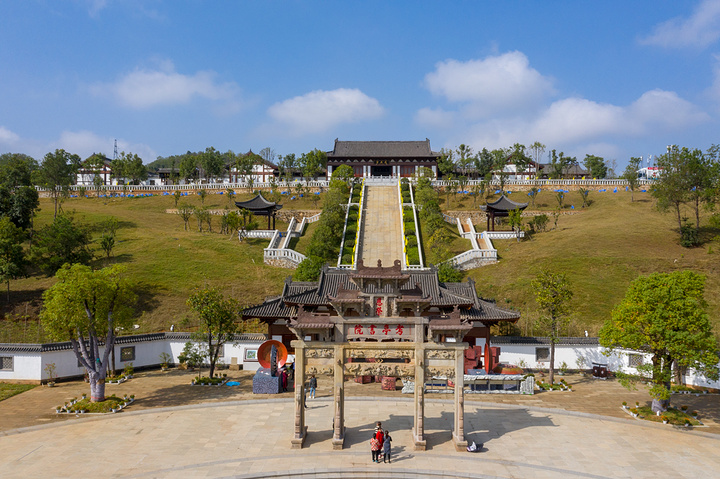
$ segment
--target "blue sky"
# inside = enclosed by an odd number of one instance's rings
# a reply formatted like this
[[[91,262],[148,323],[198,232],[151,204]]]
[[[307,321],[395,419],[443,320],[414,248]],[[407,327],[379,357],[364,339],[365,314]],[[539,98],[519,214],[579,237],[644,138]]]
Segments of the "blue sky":
[[[581,159],[587,154],[601,155],[622,167],[630,157],[662,154],[668,144],[703,148],[720,142],[720,0],[706,1],[494,2],[468,1],[226,1],[0,0],[0,152],[23,152],[38,158],[60,147],[85,157],[96,151],[112,156],[114,138],[122,150],[138,153],[146,162],[164,156],[213,147],[240,152],[270,147],[280,154],[332,149],[334,140],[430,140],[434,150],[468,144],[477,150],[538,142]]]

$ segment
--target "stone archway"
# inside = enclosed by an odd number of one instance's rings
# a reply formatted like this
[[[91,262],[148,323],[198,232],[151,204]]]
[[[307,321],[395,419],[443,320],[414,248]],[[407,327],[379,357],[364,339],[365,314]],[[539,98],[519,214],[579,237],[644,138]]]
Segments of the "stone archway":
[[[452,439],[456,449],[462,450],[467,446],[464,430],[464,403],[463,356],[467,343],[442,343],[426,342],[420,336],[420,341],[388,342],[353,341],[336,344],[321,342],[292,341],[295,352],[295,421],[294,434],[291,443],[293,448],[301,448],[308,433],[305,423],[305,409],[303,389],[306,378],[311,374],[333,376],[333,397],[334,405],[332,445],[335,450],[343,449],[345,434],[345,377],[371,375],[413,378],[415,382],[413,432],[415,450],[425,450],[426,442],[424,430],[425,414],[425,398],[424,385],[427,377],[443,376],[454,380],[454,416]],[[416,333],[424,318],[413,318]],[[376,362],[351,362],[352,359],[372,359]],[[406,362],[384,362],[383,359],[401,359]],[[403,321],[393,324],[412,326]],[[374,324],[368,324],[368,330]],[[397,321],[401,318],[391,318]]]

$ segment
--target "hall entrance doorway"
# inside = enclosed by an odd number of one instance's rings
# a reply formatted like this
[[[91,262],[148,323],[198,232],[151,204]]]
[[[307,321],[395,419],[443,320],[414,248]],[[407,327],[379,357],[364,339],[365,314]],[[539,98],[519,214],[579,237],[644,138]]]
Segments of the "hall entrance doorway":
[[[378,166],[371,166],[371,176],[375,177],[392,176],[392,166],[386,165],[380,165]]]

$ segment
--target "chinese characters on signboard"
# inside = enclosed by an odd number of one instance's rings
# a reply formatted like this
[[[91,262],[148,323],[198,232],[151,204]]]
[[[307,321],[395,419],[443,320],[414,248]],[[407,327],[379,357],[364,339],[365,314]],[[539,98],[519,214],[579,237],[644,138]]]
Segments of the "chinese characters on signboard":
[[[401,324],[356,324],[353,326],[349,327],[347,337],[352,338],[373,339],[380,340],[388,338],[401,338],[412,339],[412,326]]]

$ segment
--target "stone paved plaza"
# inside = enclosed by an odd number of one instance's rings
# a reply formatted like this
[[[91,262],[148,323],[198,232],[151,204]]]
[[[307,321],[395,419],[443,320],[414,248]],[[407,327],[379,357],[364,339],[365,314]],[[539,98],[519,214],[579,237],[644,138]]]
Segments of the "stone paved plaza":
[[[106,416],[57,418],[49,410],[59,397],[72,397],[88,387],[83,383],[62,383],[57,389],[39,388],[0,402],[0,477],[209,477],[469,477],[538,478],[717,477],[720,469],[720,437],[716,421],[709,421],[710,427],[688,430],[633,420],[620,410],[619,401],[648,396],[643,392],[627,392],[614,382],[580,382],[576,393],[543,393],[533,396],[466,396],[466,428],[468,439],[486,443],[482,453],[455,452],[450,437],[452,402],[436,395],[426,403],[427,452],[414,452],[410,429],[413,417],[412,400],[395,392],[381,392],[377,384],[348,383],[346,444],[342,451],[331,451],[332,404],[327,383],[321,380],[318,400],[310,401],[307,418],[310,433],[304,450],[291,450],[293,410],[291,392],[277,397],[257,396],[247,393],[248,372],[239,372],[243,387],[218,389],[187,386],[191,373],[180,371],[163,374],[151,370],[109,392],[133,392],[139,395],[135,405],[122,413]],[[375,464],[370,461],[369,437],[377,420],[392,432],[394,457],[393,464]],[[702,410],[716,410],[718,395],[683,400]],[[608,415],[601,416],[582,411],[605,407]]]

